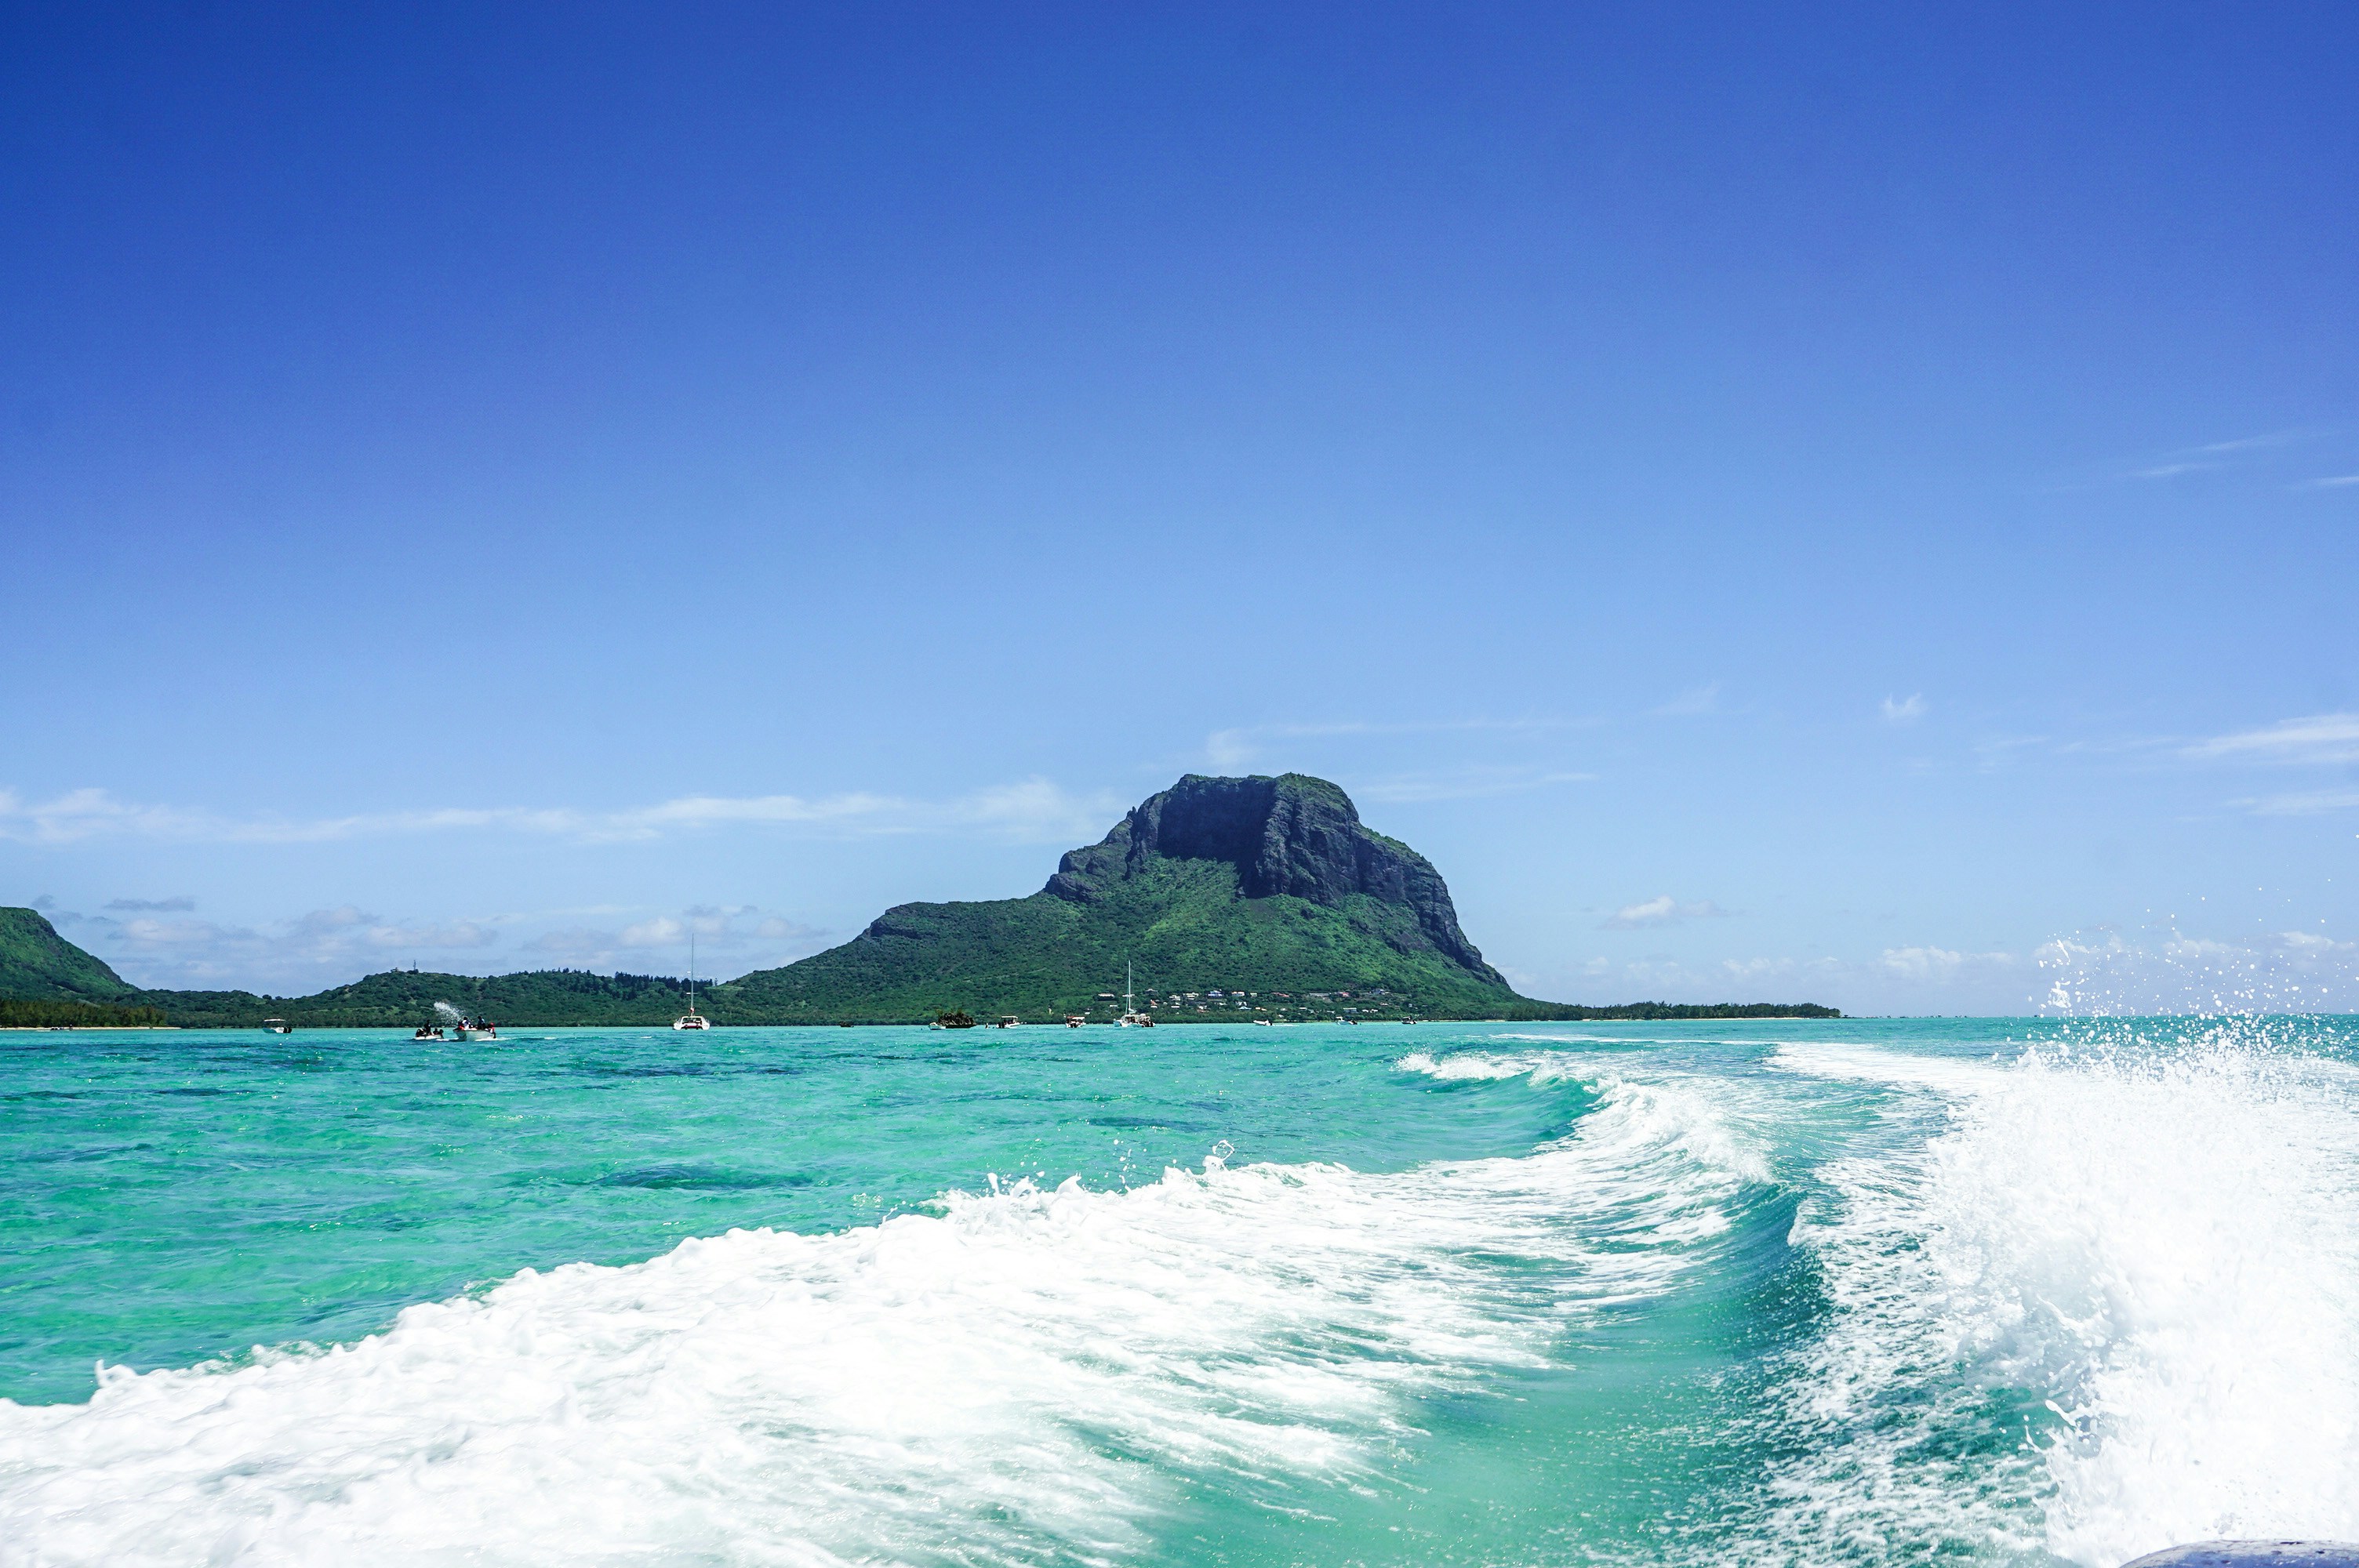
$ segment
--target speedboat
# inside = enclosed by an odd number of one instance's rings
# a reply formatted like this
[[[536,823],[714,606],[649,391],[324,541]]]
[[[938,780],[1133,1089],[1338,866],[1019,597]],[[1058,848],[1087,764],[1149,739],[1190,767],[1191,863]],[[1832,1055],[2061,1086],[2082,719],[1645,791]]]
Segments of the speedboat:
[[[278,1034],[288,1034],[293,1033],[293,1025],[284,1019],[272,1018],[263,1021],[262,1028],[266,1032]]]
[[[443,1028],[434,1025],[419,1025],[412,1036],[414,1042],[442,1041],[446,1038]]]

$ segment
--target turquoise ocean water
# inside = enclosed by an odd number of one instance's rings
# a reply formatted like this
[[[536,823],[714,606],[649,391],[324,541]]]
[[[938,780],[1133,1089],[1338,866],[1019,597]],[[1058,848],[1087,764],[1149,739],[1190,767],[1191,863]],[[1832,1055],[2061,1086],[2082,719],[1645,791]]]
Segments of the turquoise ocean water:
[[[493,1044],[422,1044],[375,1033],[0,1034],[0,1563],[2112,1563],[2177,1539],[2282,1532],[2359,1536],[2359,1029],[2352,1020],[1019,1029],[529,1031]]]

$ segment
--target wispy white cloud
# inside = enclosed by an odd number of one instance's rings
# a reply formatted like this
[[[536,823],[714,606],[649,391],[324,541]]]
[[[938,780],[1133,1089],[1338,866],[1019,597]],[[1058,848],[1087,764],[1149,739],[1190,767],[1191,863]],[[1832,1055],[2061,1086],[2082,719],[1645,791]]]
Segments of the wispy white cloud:
[[[76,939],[116,963],[131,965],[148,984],[185,987],[253,987],[348,979],[406,957],[480,951],[498,945],[495,920],[391,921],[344,904],[256,926],[141,914],[126,919],[85,916]]]
[[[85,788],[38,802],[0,790],[0,839],[48,845],[112,838],[269,845],[468,831],[558,838],[585,842],[642,840],[679,833],[744,827],[788,827],[849,835],[973,831],[1027,839],[1058,840],[1100,828],[1124,805],[1110,795],[1076,795],[1037,777],[938,803],[857,792],[821,797],[689,795],[642,807],[601,812],[565,807],[455,807],[301,818],[233,816],[200,809],[122,802],[102,789]]]
[[[1661,956],[1628,960],[1593,956],[1572,971],[1584,1000],[1831,1000],[1817,990],[1850,973],[1850,966],[1827,957],[1761,956],[1724,958],[1698,965]],[[1531,994],[1561,995],[1563,988],[1534,976]],[[1799,988],[1788,994],[1773,996],[1762,988]]]
[[[1710,715],[1720,711],[1720,697],[1723,688],[1722,682],[1714,681],[1688,689],[1651,711],[1657,717],[1683,717]]]
[[[2197,452],[2211,454],[2229,454],[2257,449],[2278,448],[2297,444],[2319,433],[2310,427],[2293,427],[2272,432],[2206,444],[2190,449]]]
[[[186,896],[178,896],[158,900],[146,900],[124,898],[111,901],[103,907],[110,912],[127,913],[183,913],[192,911],[196,906],[195,899]]]
[[[2136,1013],[2359,1011],[2359,943],[2319,929],[2223,935],[2186,932],[2167,925],[2141,934],[2102,929],[2053,940],[2028,951],[1979,950],[1925,943],[1886,947],[1870,957],[1764,955],[1697,962],[1659,955],[1633,960],[1592,956],[1531,979],[1530,994],[1596,1002],[1655,999],[1680,1001],[1816,1000],[1859,1011],[1903,1013],[2058,1011],[2080,1017]]]
[[[1886,948],[1875,960],[1876,967],[1890,977],[1919,984],[1938,984],[1954,981],[1969,969],[2006,969],[2021,962],[2016,956],[2001,951],[1972,953],[1927,945]]]
[[[1446,800],[1493,797],[1571,783],[1593,782],[1596,774],[1578,772],[1550,772],[1534,769],[1473,766],[1444,773],[1401,775],[1371,781],[1355,781],[1351,792],[1356,800],[1384,804],[1416,804]]]
[[[2344,790],[2284,793],[2267,796],[2244,798],[2229,803],[2258,816],[2269,816],[2325,815],[2359,808],[2359,791]]]
[[[2312,489],[2336,489],[2359,485],[2359,473],[2321,477],[2310,481],[2299,488]]]
[[[1914,693],[1903,700],[1888,697],[1882,700],[1880,710],[1885,722],[1895,724],[1913,723],[1926,714],[1929,705],[1921,693]]]
[[[1234,727],[1211,731],[1204,740],[1201,754],[1212,767],[1223,771],[1247,767],[1266,753],[1272,741],[1352,737],[1383,738],[1462,732],[1542,732],[1585,727],[1589,721],[1549,718],[1492,719],[1479,717],[1457,719],[1385,721],[1343,720],[1305,722],[1277,722]]]
[[[2226,468],[2263,451],[2296,445],[2319,433],[2307,428],[2294,428],[2184,448],[2152,464],[2128,470],[2119,477],[2132,481],[2160,481]]]
[[[2333,712],[2282,720],[2275,724],[2204,740],[2183,748],[2183,755],[2195,760],[2232,760],[2288,764],[2333,764],[2359,761],[2359,713]]]
[[[682,973],[691,932],[705,960],[698,973],[716,977],[787,963],[827,946],[827,931],[754,906],[701,906],[603,925],[550,923],[617,911],[550,911],[424,919],[388,919],[348,904],[249,925],[146,913],[126,918],[52,910],[51,919],[76,926],[75,940],[114,963],[138,984],[177,988],[228,988],[300,993],[408,963],[480,973],[552,966]]]
[[[1209,764],[1217,771],[1223,772],[1248,766],[1258,752],[1254,732],[1245,729],[1228,729],[1212,732],[1205,739],[1204,752]]]
[[[543,931],[525,945],[526,950],[555,962],[595,969],[646,967],[669,972],[685,966],[690,935],[694,933],[701,955],[724,960],[711,971],[715,977],[787,963],[828,946],[829,932],[749,906],[700,906],[670,914],[659,914],[614,929],[574,925]]]
[[[411,952],[425,951],[453,951],[484,948],[496,945],[497,934],[486,925],[463,921],[448,923],[404,924],[372,923],[362,935],[368,946],[377,949]]]
[[[1995,772],[2027,753],[2049,743],[2047,736],[2038,735],[1995,736],[1974,743],[1973,749],[1978,768],[1984,773]]]
[[[1726,917],[1730,913],[1709,900],[1682,902],[1665,892],[1654,898],[1624,905],[1601,923],[1601,928],[1617,930],[1661,926],[1696,919]]]

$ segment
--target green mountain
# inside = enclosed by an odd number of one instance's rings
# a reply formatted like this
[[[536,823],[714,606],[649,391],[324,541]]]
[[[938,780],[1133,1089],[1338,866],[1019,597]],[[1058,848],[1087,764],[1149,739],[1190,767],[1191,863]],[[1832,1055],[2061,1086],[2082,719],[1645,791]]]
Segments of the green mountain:
[[[0,907],[0,999],[94,1003],[117,1003],[136,1000],[140,993],[99,959],[61,937],[45,916],[33,909]]]
[[[1100,843],[1067,853],[1041,892],[1016,900],[896,906],[848,944],[778,969],[755,972],[712,992],[712,1015],[821,1022],[924,1019],[956,1008],[979,1016],[1114,1015],[1128,964],[1164,1017],[1196,1017],[1198,1008],[1234,1015],[1234,996],[1293,1014],[1333,1016],[1341,1005],[1392,1011],[1409,1006],[1430,1016],[1492,1016],[1537,1005],[1516,996],[1463,935],[1440,875],[1413,849],[1365,828],[1344,792],[1327,782],[1292,773],[1277,778],[1187,777],[1129,812]]]
[[[1191,774],[1133,809],[1099,843],[1068,852],[1039,892],[1004,901],[897,905],[840,947],[700,991],[701,1009],[717,1023],[770,1024],[926,1022],[951,1011],[1040,1021],[1075,1014],[1109,1022],[1118,1011],[1127,966],[1144,1006],[1169,1023],[1240,1018],[1651,1019],[1841,1015],[1812,1004],[1567,1006],[1519,997],[1464,935],[1440,872],[1413,849],[1365,827],[1347,795],[1331,783],[1299,774],[1226,778]],[[685,1009],[685,982],[658,977],[540,971],[484,978],[390,970],[310,997],[278,999],[240,991],[138,991],[60,936],[33,910],[0,910],[0,997],[25,1008],[99,1002],[157,1009],[175,1025],[249,1027],[277,1016],[301,1027],[407,1026],[431,1020],[436,1001],[508,1025],[664,1024]]]
[[[712,991],[707,1011],[719,1022],[875,1022],[927,1019],[956,1009],[982,1018],[1114,1017],[1127,965],[1158,1018],[1177,1022],[1254,1013],[1283,1019],[1337,1017],[1521,1018],[1717,1016],[1825,1011],[1815,1009],[1572,1008],[1519,997],[1463,935],[1441,875],[1410,847],[1368,829],[1339,786],[1301,774],[1223,779],[1191,774],[1136,807],[1097,844],[1067,853],[1041,892],[1012,901],[897,905],[849,943],[781,968],[755,972]]]

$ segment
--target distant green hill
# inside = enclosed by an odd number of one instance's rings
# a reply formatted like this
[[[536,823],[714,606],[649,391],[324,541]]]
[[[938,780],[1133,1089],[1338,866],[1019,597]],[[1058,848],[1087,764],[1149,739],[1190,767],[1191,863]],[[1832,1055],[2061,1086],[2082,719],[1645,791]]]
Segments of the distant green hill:
[[[1191,774],[1133,809],[1099,843],[1067,853],[1041,892],[1005,901],[897,905],[848,943],[798,962],[699,990],[701,1011],[718,1023],[767,1024],[927,1022],[951,1011],[1039,1021],[1076,1014],[1110,1022],[1130,968],[1141,1002],[1162,1022],[1336,1018],[1529,1019],[1840,1017],[1834,1010],[1806,1004],[1567,1006],[1518,996],[1464,935],[1440,874],[1416,850],[1364,827],[1350,798],[1335,784],[1300,774],[1226,779]],[[158,1009],[176,1025],[249,1027],[277,1016],[300,1026],[408,1026],[432,1020],[436,1001],[508,1025],[665,1025],[685,1009],[685,981],[658,977],[539,971],[485,978],[390,970],[307,998],[274,998],[240,991],[138,991],[61,937],[35,911],[0,910],[0,998],[136,1003]]]
[[[374,974],[348,985],[300,998],[270,998],[240,991],[147,991],[142,999],[162,1009],[171,1022],[190,1026],[255,1027],[269,1017],[282,1018],[299,1027],[395,1026],[446,1022],[435,1013],[436,1001],[498,1023],[520,1025],[667,1025],[686,1009],[686,981],[669,978],[623,974],[605,976],[573,970],[531,971],[487,978],[397,969]]]
[[[0,907],[0,998],[26,1000],[112,1003],[136,1000],[140,993],[99,959],[61,937],[45,916],[33,909]]]
[[[386,971],[310,997],[277,998],[239,990],[144,990],[123,981],[104,962],[61,938],[45,917],[32,909],[0,907],[0,1026],[96,1025],[164,1021],[188,1027],[255,1027],[267,1018],[284,1018],[300,1026],[410,1026],[435,1020],[434,1004],[440,1000],[473,1015],[517,1024],[667,1024],[685,1009],[686,981],[670,978],[561,970],[527,972],[489,978],[407,971]]]

